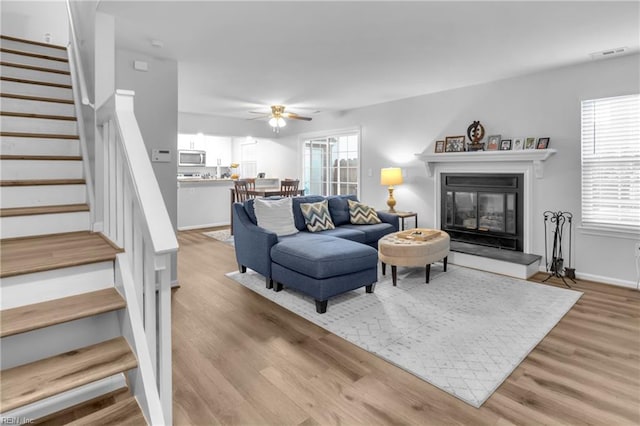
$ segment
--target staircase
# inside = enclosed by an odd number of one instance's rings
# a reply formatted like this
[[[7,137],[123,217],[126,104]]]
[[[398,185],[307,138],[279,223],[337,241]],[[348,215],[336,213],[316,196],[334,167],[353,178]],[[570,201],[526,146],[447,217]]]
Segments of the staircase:
[[[30,423],[36,419],[58,424],[72,421],[76,424],[147,424],[142,408],[148,401],[139,402],[128,388],[139,375],[139,353],[131,337],[137,328],[127,321],[138,306],[130,306],[123,296],[126,292],[117,286],[117,258],[124,250],[100,233],[92,232],[92,207],[88,205],[87,169],[83,162],[66,48],[2,36],[0,40],[0,130],[0,288],[1,292],[0,331],[1,342],[0,417],[2,423]]]

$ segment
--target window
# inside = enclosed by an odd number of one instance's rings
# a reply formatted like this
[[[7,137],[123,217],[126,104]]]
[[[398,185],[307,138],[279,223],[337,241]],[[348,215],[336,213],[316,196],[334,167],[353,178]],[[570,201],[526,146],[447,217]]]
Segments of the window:
[[[640,232],[640,94],[625,96],[582,101],[582,225],[589,228],[606,228],[615,230]]]
[[[241,146],[241,151],[240,174],[245,178],[255,178],[257,175],[257,146],[256,142],[252,142],[248,143],[243,143]]]
[[[350,132],[306,139],[304,141],[304,162],[303,185],[306,194],[321,195],[336,195],[351,194],[358,195],[359,187],[359,171],[360,167],[359,156],[359,131]]]

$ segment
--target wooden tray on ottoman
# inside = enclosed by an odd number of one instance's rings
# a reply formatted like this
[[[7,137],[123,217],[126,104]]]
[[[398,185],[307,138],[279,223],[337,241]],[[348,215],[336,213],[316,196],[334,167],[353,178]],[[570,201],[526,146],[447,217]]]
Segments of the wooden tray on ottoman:
[[[419,228],[400,232],[396,235],[399,238],[410,240],[423,241],[427,241],[435,238],[440,235],[440,231],[436,230],[428,229],[420,229]]]

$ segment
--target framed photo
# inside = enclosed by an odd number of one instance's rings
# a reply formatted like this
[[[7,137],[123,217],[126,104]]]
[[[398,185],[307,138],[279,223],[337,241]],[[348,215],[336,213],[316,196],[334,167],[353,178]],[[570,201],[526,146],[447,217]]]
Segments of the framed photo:
[[[527,137],[525,141],[524,148],[525,150],[534,149],[536,148],[536,141],[535,137]]]
[[[550,141],[550,139],[549,137],[545,137],[543,138],[538,138],[538,140],[536,148],[539,149],[547,149]]]
[[[512,150],[522,150],[524,146],[524,138],[515,138],[514,140],[513,138]]]
[[[436,141],[435,146],[435,153],[443,153],[445,150],[445,141],[443,140],[439,140],[441,141]]]
[[[463,135],[461,136],[449,136],[445,138],[445,152],[464,152],[465,148],[465,136]]]
[[[504,139],[506,140],[502,140],[500,146],[500,150],[511,150],[512,142],[512,140],[510,139]]]
[[[501,135],[492,135],[488,137],[486,146],[485,150],[490,151],[499,150],[500,148]]]

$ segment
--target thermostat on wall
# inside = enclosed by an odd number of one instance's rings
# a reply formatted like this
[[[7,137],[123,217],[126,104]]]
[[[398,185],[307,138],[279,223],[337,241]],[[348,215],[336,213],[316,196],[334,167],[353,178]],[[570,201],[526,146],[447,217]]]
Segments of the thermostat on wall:
[[[151,158],[152,162],[170,162],[171,160],[171,151],[166,149],[153,149]]]

